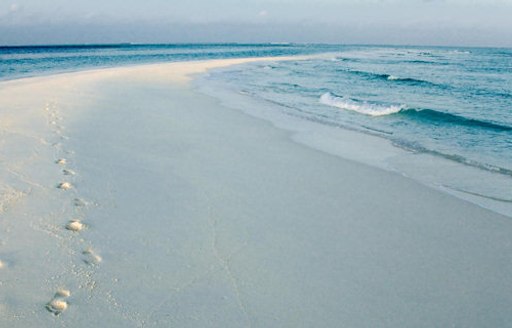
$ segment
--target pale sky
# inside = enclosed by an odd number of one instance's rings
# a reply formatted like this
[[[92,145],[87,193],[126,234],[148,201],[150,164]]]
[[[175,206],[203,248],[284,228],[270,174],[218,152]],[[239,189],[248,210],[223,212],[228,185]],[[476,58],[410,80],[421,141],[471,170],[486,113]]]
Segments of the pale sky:
[[[302,0],[62,0],[0,0],[0,44],[7,45],[21,44],[108,43],[132,42],[143,43],[204,42],[301,42],[375,44],[462,45],[491,46],[512,46],[512,0]]]

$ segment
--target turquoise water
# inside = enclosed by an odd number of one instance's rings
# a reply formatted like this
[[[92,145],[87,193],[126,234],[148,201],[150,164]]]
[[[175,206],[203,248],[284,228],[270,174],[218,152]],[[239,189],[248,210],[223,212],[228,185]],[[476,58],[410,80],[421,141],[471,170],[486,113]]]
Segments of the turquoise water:
[[[250,64],[213,72],[209,79],[226,81],[232,88],[257,99],[279,105],[283,112],[303,119],[360,131],[392,140],[396,145],[420,153],[431,154],[502,175],[512,176],[512,49],[319,45],[277,44],[233,44],[131,45],[44,46],[40,47],[0,47],[0,79],[4,80],[94,68],[149,63],[224,58],[317,54],[323,54],[310,60]]]
[[[512,176],[512,49],[389,47],[348,47],[318,58],[299,62],[277,62],[270,64],[252,64],[220,71],[212,75],[209,79],[228,81],[233,88],[258,99],[280,105],[284,112],[294,116],[330,125],[353,129],[392,140],[396,145],[417,152],[431,154],[500,174]]]
[[[209,44],[143,45],[119,44],[117,45],[80,45],[58,46],[38,46],[0,47],[0,79],[9,79],[48,74],[97,68],[150,63],[229,58],[272,56],[291,55],[318,52],[319,50],[312,46],[285,44]]]

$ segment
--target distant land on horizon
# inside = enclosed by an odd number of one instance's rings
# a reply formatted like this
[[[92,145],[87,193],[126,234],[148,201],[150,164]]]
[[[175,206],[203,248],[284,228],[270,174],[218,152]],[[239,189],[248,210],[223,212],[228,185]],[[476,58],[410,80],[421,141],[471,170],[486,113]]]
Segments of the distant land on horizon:
[[[107,44],[128,42],[137,43],[206,43],[217,42],[259,43],[278,42],[383,45],[462,46],[495,47],[512,47],[512,0],[317,0],[313,3],[307,0],[247,0],[241,5],[235,0],[172,2],[163,0],[133,1],[107,1],[93,0],[71,4],[64,0],[16,0],[0,3],[0,45],[52,44]]]
[[[419,48],[423,47],[442,48],[495,48],[512,49],[512,46],[463,45],[456,44],[452,45],[420,44],[395,44],[373,43],[346,43],[324,42],[243,42],[175,42],[157,43],[135,42],[89,43],[45,43],[23,44],[0,44],[0,48],[51,48],[55,47],[70,48],[95,48],[121,47],[154,46],[176,46],[197,45],[214,46],[218,45],[233,46],[276,46],[311,45],[352,46],[387,47],[402,47]]]

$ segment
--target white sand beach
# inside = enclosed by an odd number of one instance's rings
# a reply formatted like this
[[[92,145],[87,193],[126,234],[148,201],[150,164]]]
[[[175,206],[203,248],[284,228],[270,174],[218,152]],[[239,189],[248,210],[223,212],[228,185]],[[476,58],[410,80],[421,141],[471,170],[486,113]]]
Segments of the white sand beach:
[[[0,327],[507,327],[512,320],[512,219],[427,186],[399,174],[337,156],[299,143],[292,133],[246,113],[241,103],[230,107],[190,85],[194,75],[214,68],[273,58],[251,58],[151,65],[96,70],[0,82]],[[345,143],[365,150],[363,139]],[[370,147],[365,154],[372,158]]]

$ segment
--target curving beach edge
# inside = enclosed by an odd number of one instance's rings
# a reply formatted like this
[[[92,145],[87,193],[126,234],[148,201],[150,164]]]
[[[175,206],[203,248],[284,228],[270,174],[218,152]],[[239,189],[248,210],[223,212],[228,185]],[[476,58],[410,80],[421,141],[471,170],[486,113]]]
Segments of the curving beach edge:
[[[418,183],[398,174],[336,156],[298,143],[291,133],[245,113],[240,103],[229,106],[192,86],[193,77],[208,70],[255,61],[296,60],[300,57],[269,57],[172,63],[105,69],[0,82],[0,160],[0,327],[171,327],[431,327],[435,326],[500,327],[511,321],[512,226],[509,218]]]

